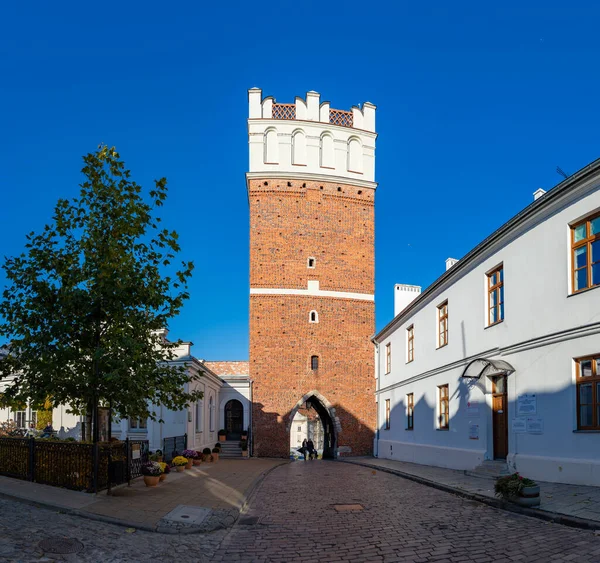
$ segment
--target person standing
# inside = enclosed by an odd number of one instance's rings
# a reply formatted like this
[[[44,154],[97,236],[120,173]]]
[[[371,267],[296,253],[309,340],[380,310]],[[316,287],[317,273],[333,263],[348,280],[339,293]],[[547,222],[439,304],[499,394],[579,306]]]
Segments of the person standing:
[[[312,440],[310,438],[307,443],[307,447],[309,454],[309,459],[312,460],[312,459],[316,458],[316,453],[314,448],[314,444]],[[314,454],[314,458],[313,457]]]
[[[304,460],[306,461],[307,459],[308,443],[306,439],[307,438],[305,438],[302,443],[302,452],[304,456]]]

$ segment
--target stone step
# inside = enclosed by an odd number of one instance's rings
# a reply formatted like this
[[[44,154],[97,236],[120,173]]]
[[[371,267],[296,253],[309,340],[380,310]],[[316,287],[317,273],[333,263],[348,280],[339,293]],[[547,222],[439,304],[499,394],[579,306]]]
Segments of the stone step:
[[[505,476],[510,474],[508,466],[505,462],[497,460],[487,460],[472,470],[468,471],[465,471],[465,475],[482,478],[495,479],[499,477]]]

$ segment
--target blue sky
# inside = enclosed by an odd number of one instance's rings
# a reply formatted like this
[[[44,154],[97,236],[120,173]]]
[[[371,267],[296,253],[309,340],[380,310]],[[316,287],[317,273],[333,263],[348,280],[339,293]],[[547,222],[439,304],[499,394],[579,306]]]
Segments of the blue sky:
[[[82,156],[103,142],[117,147],[137,181],[148,188],[155,177],[167,176],[171,192],[162,218],[180,234],[184,257],[197,265],[190,289],[192,297],[171,327],[171,336],[193,341],[195,356],[208,359],[248,359],[248,214],[244,175],[247,168],[247,89],[256,85],[283,103],[314,89],[340,110],[369,100],[377,105],[376,277],[377,329],[393,317],[393,284],[410,282],[425,287],[443,273],[445,258],[461,256],[530,202],[534,191],[558,184],[557,165],[570,174],[600,156],[600,100],[599,46],[596,22],[600,20],[600,5],[590,2],[508,2],[493,5],[485,2],[400,2],[158,3],[149,1],[101,5],[87,2],[5,3],[0,12],[0,255],[15,255],[23,249],[26,232],[41,229],[50,218],[56,199],[77,195]]]

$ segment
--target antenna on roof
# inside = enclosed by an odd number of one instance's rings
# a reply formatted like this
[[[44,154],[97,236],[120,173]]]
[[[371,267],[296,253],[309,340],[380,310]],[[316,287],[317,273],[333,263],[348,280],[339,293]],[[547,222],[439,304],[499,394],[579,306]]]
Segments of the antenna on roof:
[[[567,179],[568,175],[559,167],[557,165],[556,171],[558,174],[562,176],[566,179]]]

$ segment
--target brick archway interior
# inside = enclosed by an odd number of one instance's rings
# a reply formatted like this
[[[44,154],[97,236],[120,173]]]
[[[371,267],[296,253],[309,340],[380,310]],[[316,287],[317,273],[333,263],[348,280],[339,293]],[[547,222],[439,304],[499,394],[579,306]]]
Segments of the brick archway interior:
[[[323,459],[332,459],[336,458],[337,436],[341,430],[341,426],[339,420],[335,415],[335,408],[317,391],[313,391],[303,396],[290,413],[287,427],[288,433],[291,431],[291,426],[294,418],[299,409],[304,406],[314,408],[320,418],[323,428],[324,436]]]

